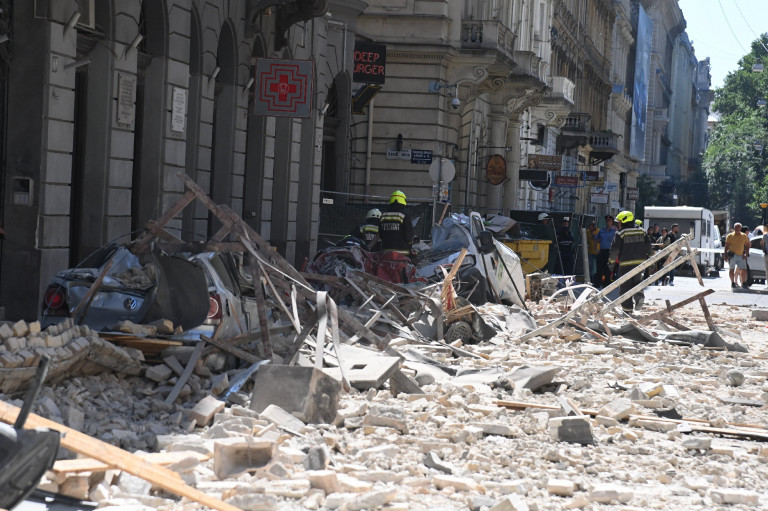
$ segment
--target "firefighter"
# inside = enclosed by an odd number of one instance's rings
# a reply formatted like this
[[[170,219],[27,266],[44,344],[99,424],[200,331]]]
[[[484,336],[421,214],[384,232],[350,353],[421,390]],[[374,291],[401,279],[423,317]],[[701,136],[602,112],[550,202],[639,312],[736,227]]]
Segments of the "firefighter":
[[[652,243],[646,232],[635,224],[633,212],[627,211],[622,211],[615,217],[620,226],[614,237],[610,250],[608,266],[611,272],[618,258],[619,275],[625,274],[644,262],[652,255]],[[624,312],[630,313],[643,307],[644,300],[644,293],[640,290],[621,304]],[[643,273],[641,272],[620,285],[620,296],[642,281]]]

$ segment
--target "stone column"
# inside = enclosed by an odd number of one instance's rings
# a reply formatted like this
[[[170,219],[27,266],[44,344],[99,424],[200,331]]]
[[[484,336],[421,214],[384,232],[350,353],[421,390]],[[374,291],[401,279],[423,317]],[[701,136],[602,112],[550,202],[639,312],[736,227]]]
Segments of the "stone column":
[[[507,120],[505,116],[499,113],[493,113],[490,115],[491,123],[490,145],[493,147],[488,154],[501,154],[506,160],[508,156],[504,147],[507,146],[506,141],[506,134]],[[502,208],[502,195],[506,185],[507,184],[503,183],[498,185],[488,184],[488,194],[487,205],[489,209],[498,210]],[[507,178],[510,178],[510,162],[507,160]],[[478,169],[478,172],[483,172],[483,169]],[[478,179],[485,179],[484,175]]]
[[[519,175],[521,155],[520,136],[521,121],[519,115],[508,118],[506,137],[506,146],[511,149],[507,154],[507,169],[508,181],[504,184],[504,188],[502,200],[503,214],[508,214],[508,210],[513,209],[517,209],[520,184]]]

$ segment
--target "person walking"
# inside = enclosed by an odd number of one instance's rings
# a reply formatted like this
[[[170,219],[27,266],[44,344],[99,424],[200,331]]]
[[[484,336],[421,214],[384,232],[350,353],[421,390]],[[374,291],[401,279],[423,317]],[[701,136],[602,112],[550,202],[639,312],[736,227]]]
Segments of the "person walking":
[[[597,258],[597,270],[593,284],[595,287],[600,288],[609,283],[611,273],[608,267],[610,249],[616,232],[613,222],[614,218],[610,215],[605,215],[605,227],[599,230],[597,234],[592,238],[598,242],[600,251]]]
[[[564,217],[562,221],[561,227],[557,233],[557,240],[562,270],[562,275],[569,275],[573,274],[573,254],[574,238],[570,228],[569,217]]]
[[[766,288],[768,288],[768,231],[761,236],[760,246],[764,255],[764,264],[766,272]]]
[[[647,260],[652,255],[652,243],[650,238],[644,230],[634,224],[634,215],[629,211],[621,211],[615,219],[620,223],[620,229],[616,232],[610,249],[608,266],[611,271],[614,267],[616,259],[618,259],[619,271],[620,276],[630,271]],[[626,314],[641,309],[644,303],[644,294],[642,289],[621,303],[622,309]],[[640,283],[644,277],[642,271],[620,285],[619,294],[622,295]]]
[[[675,242],[679,237],[679,225],[675,223],[671,225],[670,230],[666,234],[662,242],[665,247]],[[667,275],[664,279],[666,285],[674,286],[675,269],[672,269]]]
[[[597,269],[597,260],[600,250],[599,244],[595,237],[599,231],[594,221],[589,223],[587,229],[588,261],[590,276],[590,280],[594,281],[595,276]]]
[[[740,278],[742,288],[747,289],[747,265],[746,261],[749,251],[749,242],[748,238],[742,231],[742,224],[738,222],[734,224],[734,231],[730,233],[726,236],[723,259],[729,264],[729,275],[732,288],[739,287],[735,279]]]

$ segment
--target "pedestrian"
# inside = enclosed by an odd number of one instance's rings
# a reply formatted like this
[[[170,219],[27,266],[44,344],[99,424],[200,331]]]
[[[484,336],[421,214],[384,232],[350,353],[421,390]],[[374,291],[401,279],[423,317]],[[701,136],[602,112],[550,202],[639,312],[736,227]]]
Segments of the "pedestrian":
[[[679,225],[675,223],[671,225],[670,230],[666,234],[663,240],[663,246],[666,247],[675,242],[679,237]],[[674,285],[675,269],[673,268],[664,278],[665,285],[675,286]]]
[[[549,224],[551,220],[550,216],[546,213],[543,212],[538,215],[538,222],[544,225],[548,225]]]
[[[742,224],[738,222],[734,224],[734,231],[730,233],[726,237],[723,259],[729,264],[729,275],[732,288],[739,287],[735,279],[740,278],[742,288],[748,288],[746,283],[747,277],[747,270],[746,259],[748,255],[749,247],[749,242],[748,238],[742,231]]]
[[[597,259],[600,251],[599,244],[595,237],[599,231],[594,221],[591,221],[588,226],[587,231],[588,255],[588,260],[590,276],[590,280],[593,281],[597,268]]]
[[[406,196],[402,191],[397,190],[390,195],[389,207],[382,214],[379,227],[379,236],[381,240],[381,250],[384,252],[392,252],[410,256],[413,239],[413,227],[410,214],[406,211]]]
[[[660,235],[659,235],[655,237],[656,243],[661,244],[663,249],[667,246],[664,243],[667,238],[668,230],[665,226],[661,231]]]
[[[653,235],[656,239],[657,238],[661,235],[660,231],[660,227],[658,223],[655,223],[653,226]]]
[[[768,288],[768,231],[761,236],[760,246],[764,255],[764,264],[766,271],[766,288]]]
[[[560,255],[561,267],[563,275],[569,275],[573,274],[573,254],[574,238],[570,228],[569,217],[564,217],[562,221],[561,227],[557,233],[557,237],[558,247]]]
[[[613,270],[615,262],[618,258],[619,276],[629,272],[647,260],[652,254],[652,241],[645,231],[634,224],[634,215],[629,211],[621,211],[615,219],[620,223],[620,228],[615,235],[609,252],[609,269]],[[641,309],[644,303],[644,292],[640,290],[632,296],[621,303],[623,312],[628,313]],[[621,284],[619,294],[622,295],[640,283],[644,274],[640,272]]]
[[[366,216],[366,222],[352,230],[350,235],[365,242],[366,248],[371,251],[380,251],[381,243],[379,236],[379,228],[382,215],[381,210],[374,208],[369,210]]]
[[[597,260],[597,271],[592,285],[599,288],[607,285],[610,280],[611,273],[608,266],[610,249],[616,230],[613,224],[613,217],[610,215],[605,215],[605,227],[600,229],[593,239],[598,242],[600,250]]]

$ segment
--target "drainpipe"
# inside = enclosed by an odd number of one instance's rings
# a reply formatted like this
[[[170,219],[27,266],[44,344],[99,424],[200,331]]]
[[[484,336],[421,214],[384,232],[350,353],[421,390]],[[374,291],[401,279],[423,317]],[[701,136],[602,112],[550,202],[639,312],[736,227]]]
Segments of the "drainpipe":
[[[473,100],[471,126],[469,136],[468,152],[466,162],[466,176],[465,189],[464,206],[465,214],[469,214],[470,210],[469,206],[470,188],[470,174],[472,158],[472,147],[475,136],[475,108],[476,104]]]
[[[368,103],[368,113],[367,136],[366,158],[365,177],[364,193],[366,197],[370,195],[370,178],[371,170],[372,148],[372,141],[373,119],[375,98]]]

